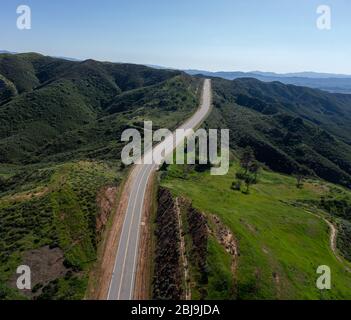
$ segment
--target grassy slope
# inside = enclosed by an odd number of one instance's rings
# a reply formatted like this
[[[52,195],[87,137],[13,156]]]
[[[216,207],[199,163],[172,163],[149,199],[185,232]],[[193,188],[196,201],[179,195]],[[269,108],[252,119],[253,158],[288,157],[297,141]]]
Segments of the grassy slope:
[[[296,188],[294,179],[285,175],[264,171],[260,179],[260,183],[253,187],[250,195],[245,195],[230,189],[236,169],[234,165],[227,176],[211,176],[207,173],[191,173],[188,177],[184,176],[182,167],[171,166],[168,174],[161,184],[171,189],[175,194],[185,196],[191,199],[195,207],[207,213],[217,214],[222,220],[233,232],[239,243],[240,256],[237,277],[237,299],[338,299],[351,298],[351,274],[347,273],[342,265],[335,257],[330,247],[329,240],[329,229],[324,221],[313,215],[281,201],[304,200],[317,200],[320,196],[320,188],[309,184],[302,190]],[[215,243],[210,241],[208,262],[210,269],[209,298],[233,298],[230,285],[221,283],[227,279],[230,265],[227,255],[215,247]],[[317,277],[316,270],[319,265],[327,265],[331,267],[332,273],[332,290],[322,292],[317,289],[315,284]]]
[[[8,282],[16,269],[21,263],[24,252],[46,246],[62,248],[64,255],[64,264],[74,272],[72,277],[58,279],[54,286],[54,290],[46,298],[57,299],[61,298],[72,299],[83,298],[87,280],[87,273],[91,264],[95,260],[97,240],[96,238],[95,221],[99,211],[96,202],[96,194],[104,185],[116,185],[120,178],[120,174],[110,166],[100,162],[93,162],[82,161],[56,165],[43,169],[33,169],[24,180],[24,184],[0,195],[0,213],[2,238],[0,243],[1,251],[0,283],[3,285],[0,289],[0,297],[5,299],[16,293],[8,288]],[[27,168],[27,173],[32,169]]]
[[[0,182],[0,292],[0,299],[9,299],[18,296],[18,291],[10,289],[10,280],[26,253],[34,249],[40,249],[47,245],[63,250],[65,266],[71,271],[69,276],[59,278],[49,283],[44,283],[42,299],[79,299],[83,297],[87,284],[87,276],[94,261],[99,243],[96,230],[96,217],[99,211],[97,205],[97,195],[101,188],[109,185],[118,186],[123,173],[119,160],[123,145],[120,141],[122,130],[132,127],[141,129],[144,120],[153,120],[156,129],[160,127],[174,128],[194,111],[198,105],[198,88],[200,82],[176,71],[157,70],[138,65],[103,63],[90,60],[82,62],[73,62],[32,54],[0,55]]]

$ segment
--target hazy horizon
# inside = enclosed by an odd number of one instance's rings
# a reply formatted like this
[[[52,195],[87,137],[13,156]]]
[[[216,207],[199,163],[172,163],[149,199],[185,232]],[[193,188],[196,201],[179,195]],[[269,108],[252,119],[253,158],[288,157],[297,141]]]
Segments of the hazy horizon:
[[[174,2],[155,0],[146,1],[136,0],[127,2],[108,0],[102,2],[78,0],[74,2],[63,0],[57,3],[40,0],[27,0],[26,5],[30,6],[32,13],[32,28],[28,30],[19,30],[16,26],[16,9],[18,4],[8,0],[4,0],[1,5],[0,20],[0,28],[7,31],[1,33],[1,43],[5,50],[20,52],[34,51],[53,56],[71,57],[83,60],[88,58],[103,61],[135,63],[147,65],[157,65],[178,69],[195,69],[213,71],[239,71],[247,72],[258,70],[265,72],[288,73],[311,71],[320,73],[351,74],[351,65],[348,60],[351,53],[351,43],[347,40],[350,33],[350,24],[351,2],[343,0],[326,1],[312,0],[307,2],[303,0],[279,2],[272,0],[262,1],[222,0],[214,2],[209,0],[181,0]],[[332,30],[319,30],[315,24],[318,18],[317,9],[320,4],[330,5],[332,14]]]

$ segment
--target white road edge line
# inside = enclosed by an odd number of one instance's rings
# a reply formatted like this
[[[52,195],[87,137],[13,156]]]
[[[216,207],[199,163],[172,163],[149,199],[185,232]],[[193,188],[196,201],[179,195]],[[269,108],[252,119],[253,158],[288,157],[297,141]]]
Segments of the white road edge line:
[[[131,290],[129,295],[129,299],[130,301],[134,292],[134,281],[136,270],[135,266],[136,264],[136,258],[137,254],[139,251],[139,246],[138,247],[135,251],[133,263],[133,271],[132,275]],[[143,199],[141,207],[141,211],[144,211],[145,194],[148,183],[148,181],[153,170],[154,170],[154,166],[152,166],[148,173],[146,180],[146,181],[143,192]],[[140,226],[142,215],[142,213],[139,217],[138,225],[137,226],[137,241],[135,241],[139,244],[140,230]]]
[[[117,299],[119,300],[124,276],[124,272],[127,255],[129,247],[129,243],[131,231],[132,228],[135,215],[135,207],[137,203],[137,197],[134,197],[134,203],[132,211],[132,218],[129,227],[127,241],[127,246],[125,252],[124,259],[122,267],[122,271],[120,280],[120,284],[118,292],[118,296]],[[139,194],[139,190],[141,186],[144,176],[147,171],[145,171],[142,175],[140,181],[140,183],[138,184],[137,193],[135,194]]]
[[[109,301],[111,292],[113,281],[114,275],[116,268],[117,263],[117,259],[115,259],[114,267],[112,272],[111,279],[109,287],[109,289],[107,298]],[[126,222],[127,219],[124,219],[122,228],[121,229],[120,239],[122,236],[122,232],[125,226]],[[119,238],[119,242],[116,254],[116,258],[120,249],[121,243],[121,242]],[[131,197],[129,195],[128,203],[126,208],[128,209],[129,206],[131,201]],[[132,184],[130,188],[132,191],[132,188],[134,184]]]
[[[144,167],[145,171],[142,174],[138,185],[136,182],[132,184],[130,191],[137,187],[137,193],[138,195],[146,173],[146,179],[142,196],[142,201],[138,219],[136,241],[137,244],[134,253],[133,262],[132,277],[129,289],[129,301],[134,293],[135,279],[136,269],[135,271],[136,263],[136,256],[139,251],[140,231],[140,225],[144,209],[145,197],[147,186],[151,173],[159,167],[154,163],[149,167]],[[117,300],[120,299],[122,284],[123,283],[125,267],[129,249],[129,244],[132,226],[135,221],[135,209],[137,202],[137,197],[131,197],[130,193],[128,203],[126,210],[126,214],[121,231],[116,258],[108,293],[108,300],[112,299],[111,295],[117,264],[118,253],[121,248],[122,237],[123,231],[126,227],[127,216],[129,207],[133,206],[128,232],[128,237],[126,246],[121,274],[119,278],[120,282]],[[196,126],[203,122],[206,117],[209,114],[210,108],[206,113],[202,115],[200,119],[194,124],[197,111],[190,119],[179,128],[184,128],[189,127],[187,130],[195,129]],[[177,142],[174,131],[170,136],[165,139],[172,138],[175,143],[172,153],[182,142]],[[137,170],[134,179],[137,179],[139,174],[142,172],[144,164],[142,164]],[[211,80],[206,79],[203,86],[204,94],[207,83],[211,87]],[[203,107],[205,100],[205,95],[202,95],[202,99],[198,111]],[[191,135],[188,131],[184,135],[183,139]],[[147,152],[152,152],[157,146],[152,148]],[[165,160],[168,155],[164,154],[163,159]],[[211,103],[211,91],[210,93],[210,105]]]

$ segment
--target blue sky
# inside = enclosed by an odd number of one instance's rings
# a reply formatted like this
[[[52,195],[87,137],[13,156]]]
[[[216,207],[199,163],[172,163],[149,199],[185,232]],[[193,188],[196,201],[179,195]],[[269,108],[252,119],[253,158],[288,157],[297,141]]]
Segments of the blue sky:
[[[193,68],[211,70],[240,70],[247,71],[256,70],[282,72],[309,71],[344,73],[351,74],[351,1],[347,0],[123,0],[62,0],[58,1],[38,0],[1,0],[0,9],[0,49],[22,52],[33,51],[51,55],[134,63],[153,64],[179,68]],[[16,7],[21,4],[29,5],[32,10],[32,29],[19,31],[16,27]],[[317,6],[322,4],[330,5],[332,10],[332,30],[322,31],[316,27]]]

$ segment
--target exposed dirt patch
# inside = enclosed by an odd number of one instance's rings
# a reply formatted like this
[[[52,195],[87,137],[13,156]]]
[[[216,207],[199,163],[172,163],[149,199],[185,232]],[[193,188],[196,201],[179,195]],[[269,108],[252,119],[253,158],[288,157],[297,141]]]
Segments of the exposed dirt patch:
[[[68,269],[63,265],[64,257],[63,251],[61,249],[57,248],[50,249],[48,245],[39,249],[24,252],[23,256],[22,265],[26,265],[30,267],[31,273],[31,285],[32,289],[38,287],[35,293],[31,290],[21,290],[21,293],[25,295],[30,298],[33,298],[41,294],[41,288],[48,284],[50,282],[65,275],[67,273]],[[16,283],[19,276],[15,273],[11,279],[10,286],[17,289]]]
[[[195,292],[199,299],[205,299],[208,295],[208,242],[210,236],[214,237],[218,242],[232,258],[231,269],[233,276],[233,283],[235,283],[235,276],[237,268],[239,253],[238,245],[236,240],[230,229],[223,224],[217,216],[213,215],[206,215],[193,207],[191,201],[182,197],[177,198],[173,198],[169,190],[161,188],[158,195],[158,210],[156,222],[157,226],[156,235],[156,247],[153,290],[153,298],[160,299],[172,299],[176,300],[181,299],[190,300],[192,297],[192,292]]]
[[[279,274],[277,272],[273,272],[272,276],[273,276],[274,281],[276,289],[277,294],[277,298],[280,299],[281,299],[281,282]]]
[[[304,182],[304,186],[303,187],[308,190],[310,190],[318,194],[322,195],[327,194],[330,190],[329,186],[326,185],[319,182]]]
[[[280,282],[280,278],[278,273],[275,272],[272,274],[275,281],[278,286]]]
[[[4,201],[26,201],[30,200],[34,198],[37,198],[45,196],[50,190],[49,188],[45,187],[45,188],[38,190],[30,192],[26,192],[17,194],[16,195],[8,196],[3,198]]]
[[[260,231],[255,227],[253,226],[243,219],[240,219],[240,222],[245,225],[245,226],[251,233],[256,234]]]
[[[211,214],[210,218],[214,226],[214,234],[217,239],[217,240],[225,249],[227,253],[231,255],[232,259],[232,263],[231,268],[233,275],[234,276],[236,272],[239,254],[239,251],[237,242],[233,234],[229,228],[225,226],[217,216]]]
[[[106,225],[114,207],[115,207],[117,194],[117,187],[113,187],[109,186],[111,187],[106,187],[101,190],[98,194],[97,201],[99,209],[99,215],[97,216],[96,223],[96,229],[99,236],[103,232]]]

